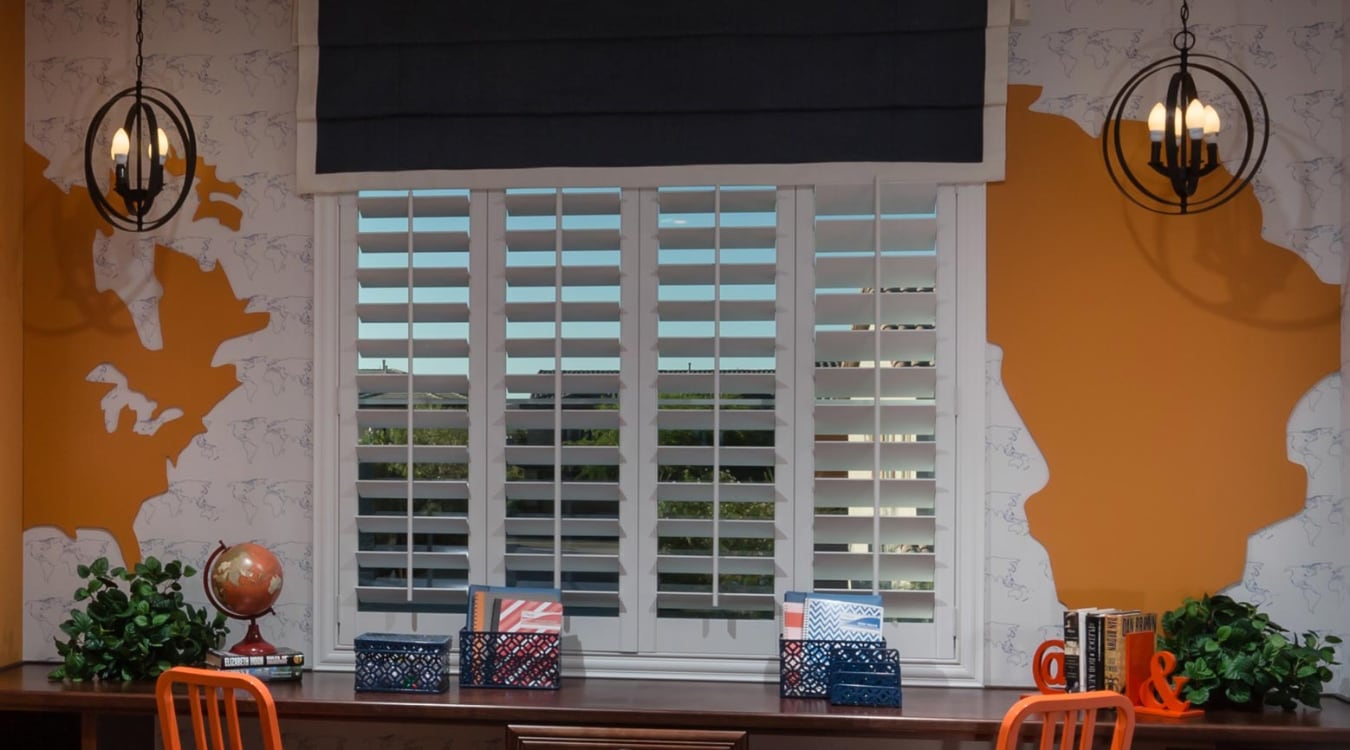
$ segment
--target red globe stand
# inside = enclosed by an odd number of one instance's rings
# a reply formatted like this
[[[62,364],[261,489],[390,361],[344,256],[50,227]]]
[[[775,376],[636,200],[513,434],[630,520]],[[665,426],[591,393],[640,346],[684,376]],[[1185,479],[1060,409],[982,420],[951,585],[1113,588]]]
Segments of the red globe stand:
[[[203,582],[206,595],[211,604],[224,614],[235,619],[248,620],[249,624],[244,638],[228,649],[232,653],[243,655],[260,656],[275,654],[278,649],[262,637],[257,622],[257,617],[268,614],[276,614],[270,605],[266,610],[252,614],[238,613],[223,605],[216,597],[211,585],[211,574],[216,558],[229,549],[222,540],[217,548],[213,551],[206,562]]]
[[[268,655],[276,653],[276,647],[262,638],[257,623],[257,617],[249,617],[250,622],[245,635],[239,642],[230,647],[229,652],[244,655]],[[274,613],[270,607],[264,614]]]

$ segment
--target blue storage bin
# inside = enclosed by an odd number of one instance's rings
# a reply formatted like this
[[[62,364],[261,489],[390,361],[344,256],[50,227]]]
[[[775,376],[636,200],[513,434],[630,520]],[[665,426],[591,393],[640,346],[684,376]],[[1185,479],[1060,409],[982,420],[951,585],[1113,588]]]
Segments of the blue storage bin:
[[[485,687],[508,688],[556,689],[561,687],[560,659],[560,635],[555,633],[503,632],[483,632],[464,629],[460,631],[461,650],[459,684],[461,688]]]
[[[433,693],[446,692],[449,688],[449,652],[452,638],[448,635],[427,635],[380,633],[366,633],[355,637],[356,666],[355,691]]]
[[[780,639],[779,645],[780,671],[780,697],[788,698],[803,697],[826,698],[829,694],[829,677],[836,655],[845,650],[865,646],[870,650],[885,646],[884,641],[868,642],[849,641]]]
[[[900,707],[902,701],[900,664],[897,650],[884,648],[884,644],[866,644],[852,643],[848,646],[837,649],[830,667],[828,695],[832,704],[843,705]]]

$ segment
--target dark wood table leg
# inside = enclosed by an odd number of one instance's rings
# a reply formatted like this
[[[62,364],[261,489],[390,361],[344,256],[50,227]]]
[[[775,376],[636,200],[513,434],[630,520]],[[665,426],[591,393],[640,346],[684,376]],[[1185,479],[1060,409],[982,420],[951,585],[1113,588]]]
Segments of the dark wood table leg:
[[[80,730],[81,734],[80,743],[81,750],[97,750],[98,744],[98,717],[96,712],[88,711],[84,711],[80,713]]]

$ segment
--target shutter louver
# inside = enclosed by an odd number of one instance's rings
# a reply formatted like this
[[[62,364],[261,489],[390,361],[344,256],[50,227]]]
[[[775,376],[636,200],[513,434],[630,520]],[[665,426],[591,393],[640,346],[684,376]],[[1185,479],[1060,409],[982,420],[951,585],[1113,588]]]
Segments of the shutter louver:
[[[362,611],[462,611],[468,575],[468,344],[468,194],[462,191],[366,192],[358,196],[356,388],[357,462],[357,601]]]
[[[815,386],[814,589],[824,591],[881,593],[888,621],[931,622],[934,613],[937,390],[937,187],[884,185],[816,188],[815,253]]]
[[[618,189],[506,191],[503,204],[505,227],[500,245],[490,250],[505,256],[505,448],[504,568],[506,585],[561,587],[568,617],[615,617],[619,614],[620,460],[620,196]]]

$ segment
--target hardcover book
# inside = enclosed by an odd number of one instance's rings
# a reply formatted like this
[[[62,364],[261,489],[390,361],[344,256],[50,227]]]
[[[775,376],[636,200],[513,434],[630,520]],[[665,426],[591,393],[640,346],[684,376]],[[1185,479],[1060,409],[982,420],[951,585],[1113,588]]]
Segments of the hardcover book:
[[[1133,701],[1137,701],[1139,686],[1149,678],[1149,663],[1155,648],[1157,617],[1155,613],[1128,612],[1110,615],[1104,618],[1104,635],[1103,639],[1104,657],[1104,689],[1123,693]]]

